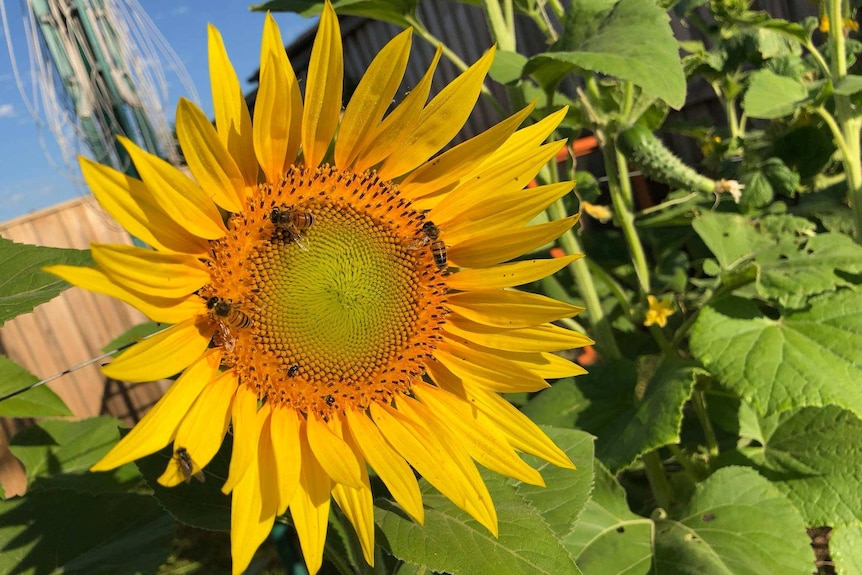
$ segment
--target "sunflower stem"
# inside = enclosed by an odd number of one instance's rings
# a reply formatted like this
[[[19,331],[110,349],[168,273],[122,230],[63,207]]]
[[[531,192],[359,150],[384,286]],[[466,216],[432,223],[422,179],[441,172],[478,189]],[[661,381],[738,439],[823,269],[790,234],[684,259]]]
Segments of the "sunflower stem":
[[[707,411],[705,396],[704,392],[699,389],[695,389],[692,398],[692,403],[699,421],[704,431],[709,457],[712,458],[719,456],[719,449],[716,435]]]
[[[579,292],[584,300],[588,317],[595,333],[596,345],[605,358],[614,359],[622,357],[610,325],[609,319],[604,312],[585,258],[581,258],[569,264],[569,268],[574,277]],[[585,253],[574,231],[569,228],[559,239],[561,245],[567,254]],[[567,216],[563,200],[558,200],[549,207],[549,214],[554,219],[561,219]]]
[[[666,446],[670,451],[674,457],[682,466],[685,472],[694,483],[700,482],[703,478],[703,470],[676,444],[670,444]]]
[[[672,500],[672,490],[664,470],[663,464],[657,450],[653,450],[643,455],[642,458],[647,478],[657,507],[665,510],[669,510]]]
[[[612,138],[604,137],[602,148],[609,188],[616,218],[623,231],[635,269],[638,280],[642,298],[650,292],[650,276],[643,247],[634,224],[633,203],[631,185],[626,167],[626,160],[622,154],[617,148]]]

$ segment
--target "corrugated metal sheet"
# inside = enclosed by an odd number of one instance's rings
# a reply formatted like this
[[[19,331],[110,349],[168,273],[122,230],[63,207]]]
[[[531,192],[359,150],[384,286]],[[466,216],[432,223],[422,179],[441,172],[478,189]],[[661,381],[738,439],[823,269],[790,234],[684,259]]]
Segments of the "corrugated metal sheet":
[[[118,300],[72,287],[53,300],[36,308],[33,313],[22,315],[6,323],[0,330],[0,346],[5,354],[26,368],[37,377],[44,378],[99,355],[103,346],[132,327],[146,320],[140,312]],[[131,244],[130,236],[101,209],[91,197],[83,197],[0,224],[0,236],[17,242],[46,246],[85,249],[91,242]],[[164,382],[138,384],[126,390],[122,383],[107,380],[100,372],[98,362],[60,378],[48,385],[66,402],[76,417],[110,414],[130,422],[137,420],[141,412],[157,401],[166,387]],[[27,422],[5,420],[0,427],[0,478],[8,494],[19,492],[23,486],[17,463],[6,448],[6,438]]]

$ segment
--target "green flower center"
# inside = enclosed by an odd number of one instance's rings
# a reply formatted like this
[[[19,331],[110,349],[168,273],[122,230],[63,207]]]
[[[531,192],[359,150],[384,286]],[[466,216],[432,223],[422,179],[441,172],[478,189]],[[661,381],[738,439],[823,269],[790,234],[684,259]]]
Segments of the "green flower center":
[[[388,362],[415,332],[418,277],[417,261],[411,252],[392,231],[354,208],[327,204],[302,205],[314,218],[313,224],[300,231],[295,228],[284,233],[275,232],[273,241],[261,251],[257,266],[259,280],[258,287],[259,332],[265,348],[282,362],[284,370],[298,365],[298,372],[317,378],[338,380],[368,378]]]

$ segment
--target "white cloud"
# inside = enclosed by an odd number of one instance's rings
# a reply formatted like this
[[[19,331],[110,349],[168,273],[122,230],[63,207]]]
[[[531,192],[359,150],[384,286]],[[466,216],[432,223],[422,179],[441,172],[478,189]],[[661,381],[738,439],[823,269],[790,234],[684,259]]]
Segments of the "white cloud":
[[[11,118],[16,117],[16,114],[13,105],[9,103],[5,104],[0,104],[0,118]]]

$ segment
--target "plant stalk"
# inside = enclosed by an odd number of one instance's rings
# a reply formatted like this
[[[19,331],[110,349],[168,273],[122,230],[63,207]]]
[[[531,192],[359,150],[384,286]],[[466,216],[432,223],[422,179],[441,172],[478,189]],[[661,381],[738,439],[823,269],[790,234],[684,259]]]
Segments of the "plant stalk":
[[[650,485],[657,507],[665,510],[669,510],[672,500],[672,490],[664,470],[663,465],[657,450],[653,450],[643,455],[642,460],[644,464],[646,475]]]

